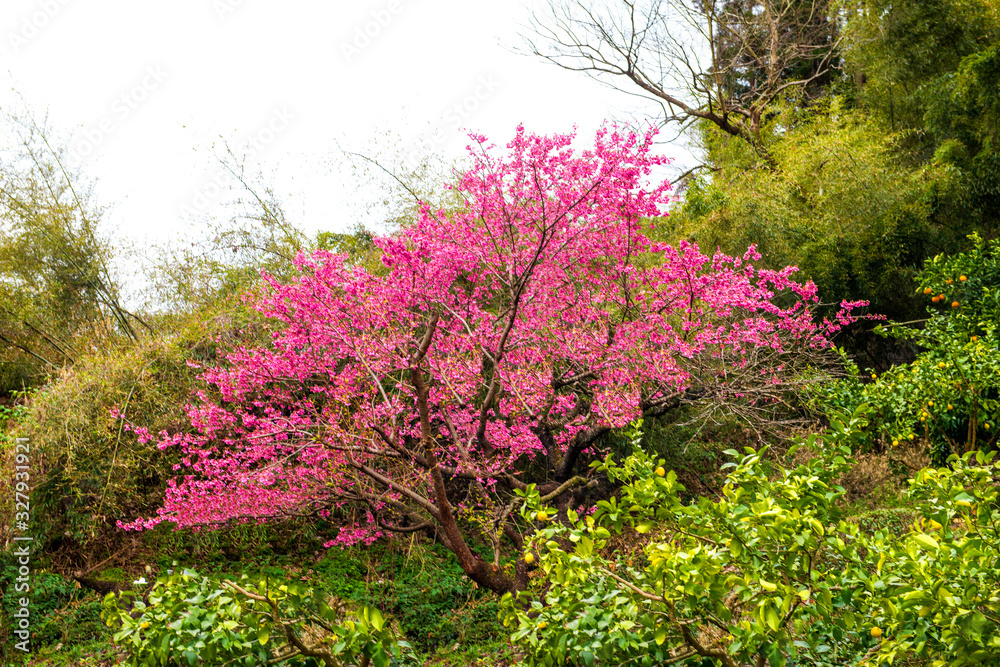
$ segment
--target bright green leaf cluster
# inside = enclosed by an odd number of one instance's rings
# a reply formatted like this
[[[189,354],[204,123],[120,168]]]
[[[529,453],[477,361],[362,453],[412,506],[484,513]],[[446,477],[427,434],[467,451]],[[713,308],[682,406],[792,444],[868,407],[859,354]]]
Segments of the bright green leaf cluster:
[[[874,411],[869,437],[894,447],[924,435],[931,441],[933,460],[941,465],[950,455],[979,449],[988,450],[997,440],[1000,418],[1000,253],[1000,241],[985,242],[973,234],[973,248],[968,252],[952,256],[939,256],[927,261],[918,279],[918,292],[931,301],[930,318],[921,330],[894,324],[886,333],[898,338],[909,339],[925,350],[912,364],[898,365],[864,385],[857,376],[835,383],[823,389],[822,403],[842,411],[867,403]]]
[[[171,665],[246,665],[275,664],[308,666],[324,664],[346,667],[363,664],[375,667],[388,667],[408,644],[396,641],[392,628],[377,609],[365,607],[349,615],[329,604],[324,593],[304,586],[270,580],[252,581],[245,576],[238,582],[202,576],[190,569],[158,579],[145,602],[132,598],[134,609],[111,593],[106,597],[104,615],[109,626],[119,628],[114,637],[116,643],[129,649],[132,667],[157,667]]]
[[[834,628],[834,642],[861,642],[856,614],[841,612],[851,604],[852,590],[842,585],[846,579],[865,587],[870,581],[866,559],[861,557],[858,526],[841,519],[836,502],[845,492],[835,481],[849,466],[850,448],[839,442],[865,423],[860,414],[838,424],[823,443],[824,455],[770,479],[761,468],[762,451],[729,452],[735,459],[721,498],[684,505],[678,496],[683,489],[673,472],[660,476],[655,470],[662,465],[638,448],[638,430],[632,434],[636,452],[620,464],[609,458],[597,466],[612,479],[626,481],[619,498],[600,502],[594,515],[581,518],[570,512],[568,525],[552,524],[538,530],[527,548],[536,553],[548,587],[542,600],[532,599],[532,592],[503,599],[504,622],[515,629],[511,638],[527,652],[527,665],[618,664],[656,665],[690,656],[694,661],[709,657],[731,667],[754,662],[761,656],[777,667],[799,653],[800,630],[820,622]],[[652,536],[635,562],[607,551],[609,538],[629,531]],[[814,435],[807,444],[819,446]]]
[[[1000,664],[1000,521],[1000,509],[997,505],[1000,464],[993,461],[993,456],[970,452],[962,458],[952,457],[948,468],[922,470],[911,481],[910,495],[921,503],[924,516],[908,536],[896,543],[879,545],[883,550],[878,561],[882,584],[881,593],[875,600],[871,614],[884,623],[886,636],[874,663],[891,664],[900,657],[913,653],[928,660],[933,667]]]
[[[884,529],[869,535],[839,513],[838,503],[844,492],[835,482],[850,466],[850,442],[866,425],[866,407],[851,417],[833,421],[833,429],[804,443],[820,454],[802,465],[767,475],[761,465],[762,452],[728,452],[734,459],[721,497],[684,505],[675,475],[657,475],[658,464],[639,448],[620,465],[609,458],[598,466],[611,478],[625,481],[618,499],[605,500],[591,517],[569,516],[569,525],[553,524],[540,529],[527,547],[536,553],[545,576],[539,589],[504,598],[502,615],[529,666],[629,664],[705,664],[705,658],[726,667],[754,664],[816,666],[897,664],[917,657],[936,667],[1000,663],[1000,464],[980,451],[949,459],[948,467],[923,469],[912,479],[908,493],[919,517],[902,537]],[[638,559],[609,549],[610,539],[647,535]],[[528,493],[528,512],[538,498]]]

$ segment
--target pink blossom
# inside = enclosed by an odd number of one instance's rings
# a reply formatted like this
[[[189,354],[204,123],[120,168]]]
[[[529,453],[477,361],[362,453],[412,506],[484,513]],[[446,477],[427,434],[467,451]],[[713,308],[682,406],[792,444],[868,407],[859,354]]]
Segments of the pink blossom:
[[[286,283],[269,278],[269,290],[251,303],[278,326],[271,345],[233,350],[224,365],[207,369],[202,377],[218,391],[221,401],[200,393],[188,409],[192,431],[161,438],[160,446],[181,448],[186,475],[169,486],[159,516],[123,525],[140,530],[167,520],[181,527],[219,524],[225,521],[320,515],[335,506],[358,506],[369,512],[370,521],[343,529],[333,543],[344,545],[372,539],[386,530],[451,525],[452,504],[467,499],[485,512],[503,509],[516,485],[539,480],[556,485],[577,471],[575,460],[599,447],[601,435],[642,415],[656,414],[708,387],[737,399],[749,391],[740,382],[780,383],[782,375],[763,367],[759,373],[740,373],[773,358],[775,367],[798,349],[828,349],[832,332],[852,321],[861,302],[844,303],[832,322],[815,323],[812,312],[819,303],[814,284],[794,281],[795,267],[772,271],[753,267],[761,256],[752,245],[740,258],[704,254],[695,243],[663,244],[646,236],[652,218],[664,215],[672,196],[669,182],[645,185],[653,169],[668,160],[652,153],[654,129],[640,135],[612,126],[598,132],[592,149],[574,151],[574,135],[537,136],[520,127],[503,154],[476,134],[469,147],[472,164],[451,187],[463,207],[442,212],[425,205],[413,225],[375,241],[385,270],[371,272],[327,251],[298,256],[299,277]],[[439,497],[438,487],[448,489],[457,499]]]

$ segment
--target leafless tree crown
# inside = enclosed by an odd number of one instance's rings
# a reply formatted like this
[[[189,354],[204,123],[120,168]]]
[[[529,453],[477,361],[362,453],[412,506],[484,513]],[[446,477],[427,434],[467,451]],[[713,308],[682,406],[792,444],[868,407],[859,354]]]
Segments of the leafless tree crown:
[[[828,0],[549,0],[545,12],[533,14],[531,33],[525,37],[530,52],[569,70],[586,72],[620,90],[649,98],[661,104],[664,123],[679,123],[682,129],[700,119],[713,123],[728,134],[746,140],[767,157],[760,139],[761,122],[766,107],[791,89],[808,92],[824,82],[836,60],[840,37]]]

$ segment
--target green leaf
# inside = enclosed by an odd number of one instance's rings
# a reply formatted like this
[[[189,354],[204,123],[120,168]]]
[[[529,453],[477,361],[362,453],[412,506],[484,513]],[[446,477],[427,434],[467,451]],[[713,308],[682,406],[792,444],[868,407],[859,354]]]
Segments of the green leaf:
[[[772,630],[777,631],[780,626],[780,617],[776,609],[772,607],[768,607],[765,613],[765,620],[767,624]]]
[[[938,542],[928,535],[924,533],[918,533],[913,538],[917,543],[929,549],[937,550],[939,546]]]

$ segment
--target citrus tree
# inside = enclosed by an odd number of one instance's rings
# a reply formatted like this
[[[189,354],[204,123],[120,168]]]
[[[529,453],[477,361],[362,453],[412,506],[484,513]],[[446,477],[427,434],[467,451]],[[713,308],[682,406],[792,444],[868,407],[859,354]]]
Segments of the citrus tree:
[[[936,666],[958,667],[1000,661],[1000,510],[997,506],[1000,463],[978,451],[951,457],[947,468],[922,470],[912,479],[908,494],[918,518],[903,536],[884,529],[868,534],[837,509],[844,491],[835,480],[851,466],[850,451],[866,427],[864,409],[820,437],[812,436],[804,442],[820,454],[793,469],[764,464],[760,452],[736,453],[720,499],[683,504],[674,474],[638,448],[639,434],[633,433],[634,453],[620,464],[610,459],[597,465],[625,483],[619,499],[601,502],[593,515],[573,515],[569,524],[550,522],[530,539],[525,557],[544,572],[527,591],[503,597],[501,613],[528,665],[606,665],[719,664],[727,666],[806,664],[818,666],[896,664],[916,657]],[[551,511],[530,488],[523,511],[527,518],[547,517]],[[619,546],[630,541],[641,546],[631,552]]]
[[[879,554],[875,561],[880,584],[867,611],[883,637],[876,655],[870,657],[873,664],[891,664],[901,657],[914,654],[928,661],[933,667],[996,664],[1000,659],[1000,512],[997,505],[1000,464],[994,460],[995,453],[970,452],[962,457],[952,456],[947,468],[921,470],[912,478],[909,493],[919,504],[921,516],[907,536],[895,543],[884,535],[876,535],[870,551]]]
[[[397,639],[390,624],[377,609],[366,607],[346,612],[322,592],[298,584],[244,576],[237,582],[201,575],[190,569],[158,578],[143,600],[129,595],[119,598],[112,592],[105,598],[103,614],[109,627],[115,628],[114,641],[129,652],[129,664],[135,667],[218,664],[231,665],[279,665],[309,667],[389,667],[410,645]]]
[[[938,256],[928,260],[918,278],[918,290],[929,302],[929,318],[921,328],[893,324],[886,333],[911,340],[925,350],[913,363],[895,366],[880,376],[872,375],[873,383],[862,384],[859,378],[839,381],[823,390],[825,400],[836,409],[851,409],[862,403],[869,405],[878,417],[871,420],[871,437],[894,447],[905,440],[926,436],[931,444],[933,457],[940,465],[950,456],[978,449],[987,450],[996,443],[1000,418],[1000,253],[1000,240],[985,241],[973,234],[971,250],[952,256]]]
[[[764,451],[728,452],[734,458],[721,497],[683,504],[675,475],[638,448],[638,427],[633,433],[634,453],[620,464],[609,458],[596,466],[625,483],[620,498],[600,502],[592,516],[572,516],[568,525],[553,523],[537,531],[527,547],[546,576],[535,580],[540,588],[503,598],[504,621],[515,629],[511,638],[527,652],[528,665],[699,664],[706,658],[728,667],[756,664],[782,665],[790,658],[812,659],[809,664],[833,663],[847,651],[872,642],[864,618],[851,611],[856,590],[865,590],[870,577],[858,527],[841,516],[837,502],[845,492],[835,481],[849,467],[850,441],[865,420],[859,414],[844,423],[834,422],[834,430],[823,438],[823,454],[797,467],[770,473],[762,458]],[[630,534],[643,545],[637,554],[608,548],[612,535],[620,540]],[[528,492],[525,513],[529,518],[547,510],[535,492]],[[812,435],[804,443],[815,448],[820,441]],[[811,635],[825,635],[818,641],[803,641]]]

